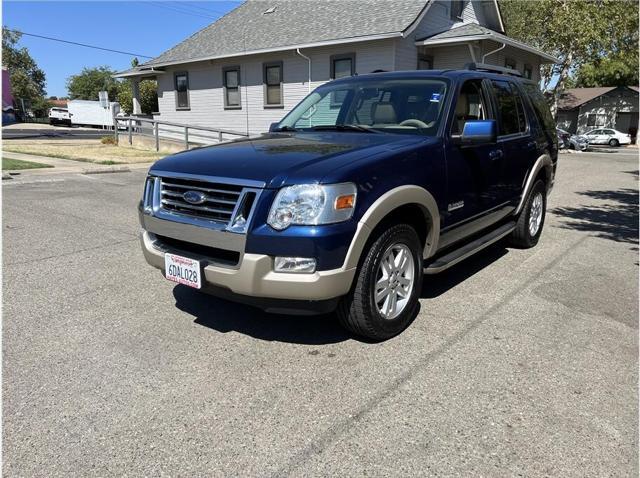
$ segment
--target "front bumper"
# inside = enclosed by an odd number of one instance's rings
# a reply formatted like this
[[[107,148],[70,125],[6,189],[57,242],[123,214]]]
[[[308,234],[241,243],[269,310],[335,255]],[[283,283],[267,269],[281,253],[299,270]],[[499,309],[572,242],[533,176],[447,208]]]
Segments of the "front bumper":
[[[348,293],[355,275],[356,268],[342,268],[324,271],[318,271],[312,274],[278,273],[273,270],[273,257],[266,255],[241,252],[238,264],[231,267],[213,263],[205,256],[190,254],[168,247],[159,241],[154,233],[144,230],[141,236],[142,249],[147,263],[163,271],[165,264],[164,253],[169,252],[185,255],[205,263],[203,274],[204,290],[211,289],[226,290],[235,295],[265,298],[304,301],[323,301],[339,297]]]

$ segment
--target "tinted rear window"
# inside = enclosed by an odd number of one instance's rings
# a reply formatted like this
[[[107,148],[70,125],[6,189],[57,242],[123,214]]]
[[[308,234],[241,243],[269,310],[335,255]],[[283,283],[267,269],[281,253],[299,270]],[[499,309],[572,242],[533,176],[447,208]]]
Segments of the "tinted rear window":
[[[535,113],[539,123],[548,131],[553,131],[556,127],[555,123],[546,100],[536,85],[529,83],[522,83],[523,88],[531,100],[533,107]]]
[[[499,135],[507,135],[521,133],[526,131],[526,119],[521,97],[514,85],[506,81],[501,81],[493,80],[492,84],[497,104],[500,121],[499,122]]]

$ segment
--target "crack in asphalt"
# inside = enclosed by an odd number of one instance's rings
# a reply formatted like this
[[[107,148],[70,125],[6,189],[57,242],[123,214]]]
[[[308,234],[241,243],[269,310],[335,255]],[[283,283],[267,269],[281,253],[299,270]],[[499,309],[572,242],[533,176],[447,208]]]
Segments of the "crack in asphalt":
[[[566,247],[542,268],[521,285],[514,288],[465,327],[454,334],[442,344],[431,352],[427,353],[423,358],[399,376],[362,406],[356,413],[329,428],[320,435],[318,439],[304,449],[294,455],[286,464],[270,476],[274,477],[289,476],[307,463],[313,458],[321,454],[330,446],[338,441],[354,424],[359,422],[370,412],[393,394],[404,384],[413,378],[417,373],[455,345],[485,322],[497,311],[507,304],[521,292],[535,282],[545,273],[554,267],[566,257],[566,252],[580,245],[591,236],[585,236]]]
[[[131,242],[138,241],[138,238],[131,239],[127,239],[125,240],[112,242],[108,244],[86,248],[59,254],[22,261],[15,262],[9,263],[4,263],[4,266],[22,265],[37,262],[44,261],[57,258],[69,256],[80,253],[100,249],[104,249],[122,244]]]

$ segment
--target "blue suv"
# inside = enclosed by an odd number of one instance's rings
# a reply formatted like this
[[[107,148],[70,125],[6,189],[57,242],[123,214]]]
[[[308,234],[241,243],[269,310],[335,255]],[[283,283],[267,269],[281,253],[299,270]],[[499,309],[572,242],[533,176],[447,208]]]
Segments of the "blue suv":
[[[266,134],[179,153],[159,161],[150,169],[139,210],[143,232],[141,240],[145,259],[172,281],[273,312],[303,314],[336,311],[343,325],[355,333],[379,341],[400,333],[418,313],[423,274],[437,274],[504,237],[515,247],[530,248],[538,242],[544,223],[547,196],[553,186],[558,150],[555,124],[546,103],[536,84],[503,70],[472,64],[464,70],[393,72],[356,76],[327,83],[311,93]]]

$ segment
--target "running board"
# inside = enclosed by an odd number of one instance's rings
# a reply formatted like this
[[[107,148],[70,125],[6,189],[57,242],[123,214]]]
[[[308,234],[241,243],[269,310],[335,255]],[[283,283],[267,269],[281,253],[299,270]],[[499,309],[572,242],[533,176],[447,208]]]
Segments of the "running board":
[[[510,222],[469,243],[437,259],[424,268],[424,274],[436,274],[445,270],[479,251],[503,238],[514,230],[516,226],[516,222]]]

